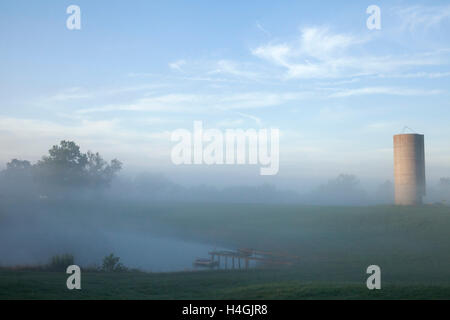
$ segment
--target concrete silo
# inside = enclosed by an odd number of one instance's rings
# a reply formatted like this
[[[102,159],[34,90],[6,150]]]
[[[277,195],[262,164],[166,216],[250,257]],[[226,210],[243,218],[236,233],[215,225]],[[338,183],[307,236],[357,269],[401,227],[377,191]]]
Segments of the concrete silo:
[[[424,135],[418,134],[400,134],[394,136],[394,167],[395,189],[395,204],[400,205],[418,205],[422,204],[422,199],[426,192],[425,171],[424,139]]]

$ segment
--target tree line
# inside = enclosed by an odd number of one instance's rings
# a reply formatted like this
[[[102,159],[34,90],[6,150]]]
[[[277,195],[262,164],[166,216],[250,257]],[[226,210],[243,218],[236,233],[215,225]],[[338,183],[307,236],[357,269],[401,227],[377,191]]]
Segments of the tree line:
[[[122,168],[122,164],[119,160],[114,159],[109,162],[105,161],[100,154],[89,151],[85,153],[81,152],[79,147],[75,142],[63,140],[59,145],[55,145],[40,160],[33,164],[27,160],[12,159],[6,166],[6,169],[0,172],[0,182],[2,186],[0,190],[6,193],[20,189],[22,193],[31,192],[31,189],[41,192],[44,190],[48,193],[77,188],[104,188],[109,186],[112,180]]]

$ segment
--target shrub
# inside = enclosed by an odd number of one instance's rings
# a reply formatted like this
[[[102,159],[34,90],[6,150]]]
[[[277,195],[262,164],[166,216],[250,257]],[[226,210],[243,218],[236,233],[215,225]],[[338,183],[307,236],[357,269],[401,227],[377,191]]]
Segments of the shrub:
[[[123,272],[128,270],[123,264],[119,262],[121,258],[114,256],[113,252],[109,255],[104,257],[103,259],[102,270],[106,272]]]

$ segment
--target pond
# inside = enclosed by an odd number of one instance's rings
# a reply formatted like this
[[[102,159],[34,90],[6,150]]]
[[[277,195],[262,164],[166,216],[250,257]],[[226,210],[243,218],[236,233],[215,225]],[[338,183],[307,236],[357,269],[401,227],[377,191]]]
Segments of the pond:
[[[194,270],[193,262],[197,258],[209,258],[208,252],[215,249],[224,250],[214,246],[198,242],[188,241],[177,238],[157,236],[145,234],[137,234],[111,233],[106,235],[112,252],[119,256],[124,264],[131,268],[137,268],[145,271],[164,272]]]
[[[0,247],[0,266],[26,266],[44,265],[48,263],[52,256],[59,254],[72,254],[75,258],[75,263],[83,267],[101,267],[103,258],[111,253],[120,258],[120,262],[127,267],[139,269],[143,271],[160,272],[168,272],[194,270],[199,270],[199,267],[194,267],[194,260],[199,259],[210,259],[209,252],[214,250],[223,251],[234,249],[220,247],[213,244],[197,242],[159,233],[155,235],[150,232],[142,232],[120,228],[113,230],[109,228],[101,228],[90,223],[75,223],[69,224],[55,223],[39,219],[39,221],[14,223],[0,225],[0,243],[5,244]],[[221,268],[225,267],[225,259],[221,259]],[[250,262],[249,267],[254,267],[256,263]],[[227,267],[231,267],[231,259]]]

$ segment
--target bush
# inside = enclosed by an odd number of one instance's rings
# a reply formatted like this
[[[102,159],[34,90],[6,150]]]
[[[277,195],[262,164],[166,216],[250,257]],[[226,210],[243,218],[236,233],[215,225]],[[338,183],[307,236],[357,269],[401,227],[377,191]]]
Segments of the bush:
[[[63,254],[61,255],[56,255],[52,257],[50,262],[47,268],[53,271],[66,271],[67,267],[74,264],[74,256],[70,254]]]
[[[123,264],[119,262],[120,258],[119,257],[115,257],[113,253],[109,255],[104,257],[103,260],[102,270],[106,272],[123,272],[128,270]]]

